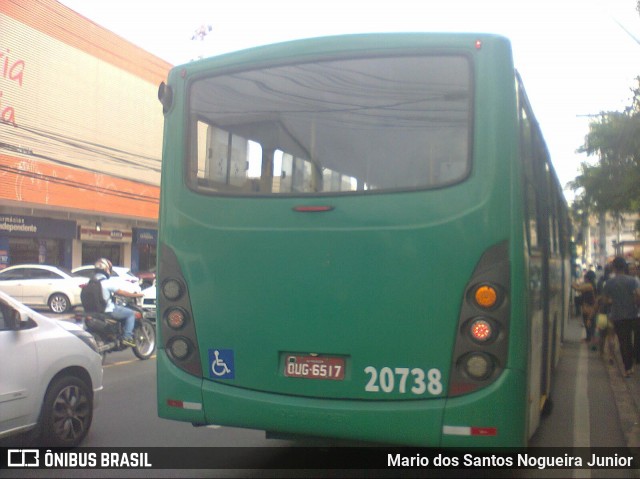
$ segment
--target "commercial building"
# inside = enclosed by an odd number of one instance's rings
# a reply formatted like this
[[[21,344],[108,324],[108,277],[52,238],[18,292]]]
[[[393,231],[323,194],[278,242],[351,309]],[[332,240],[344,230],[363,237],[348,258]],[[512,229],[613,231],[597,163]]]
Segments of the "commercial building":
[[[158,84],[165,79],[171,65],[85,18],[54,0],[2,0],[0,8],[0,268],[19,263],[44,263],[70,268],[93,262],[98,257],[110,257],[114,264],[145,270],[155,265],[163,117],[157,98]]]

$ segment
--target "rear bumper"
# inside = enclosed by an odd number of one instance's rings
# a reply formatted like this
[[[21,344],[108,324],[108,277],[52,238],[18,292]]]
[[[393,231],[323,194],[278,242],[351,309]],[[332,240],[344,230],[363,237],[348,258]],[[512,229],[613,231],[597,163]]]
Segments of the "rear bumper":
[[[244,389],[210,381],[202,381],[185,374],[173,366],[164,354],[158,354],[159,379],[158,384],[158,410],[161,417],[204,424],[214,424],[255,429],[284,434],[327,437],[348,440],[429,447],[519,447],[524,445],[525,431],[524,376],[507,370],[500,379],[483,391],[453,399],[440,399],[393,401],[331,400],[268,393]],[[191,405],[183,409],[168,406],[167,400],[179,400]],[[170,372],[173,377],[163,385],[161,378]]]

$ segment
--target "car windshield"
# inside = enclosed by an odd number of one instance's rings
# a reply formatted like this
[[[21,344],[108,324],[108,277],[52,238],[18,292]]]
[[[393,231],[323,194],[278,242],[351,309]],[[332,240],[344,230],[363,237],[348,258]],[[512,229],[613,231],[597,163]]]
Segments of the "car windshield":
[[[101,271],[93,267],[82,267],[75,270],[72,274],[74,276],[91,277],[99,271]],[[133,276],[127,268],[121,267],[112,267],[113,276],[120,277],[124,277]]]
[[[79,277],[85,277],[89,278],[95,274],[96,270],[94,269],[80,269],[82,270],[77,270],[71,273],[72,276]]]

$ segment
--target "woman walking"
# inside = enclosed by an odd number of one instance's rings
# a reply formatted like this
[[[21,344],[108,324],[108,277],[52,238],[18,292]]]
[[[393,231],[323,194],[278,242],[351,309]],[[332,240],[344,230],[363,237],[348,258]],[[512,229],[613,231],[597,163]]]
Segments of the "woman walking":
[[[596,298],[596,274],[592,271],[588,271],[584,277],[584,282],[581,284],[573,284],[573,289],[581,293],[582,300],[581,311],[586,334],[585,342],[591,343],[595,330]]]

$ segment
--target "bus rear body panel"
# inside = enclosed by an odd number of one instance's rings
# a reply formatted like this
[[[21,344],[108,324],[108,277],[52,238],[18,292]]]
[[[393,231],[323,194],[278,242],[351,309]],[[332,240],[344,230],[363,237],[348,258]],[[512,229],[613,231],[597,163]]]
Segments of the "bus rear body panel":
[[[214,350],[232,351],[235,369],[233,385],[256,390],[297,395],[357,399],[417,399],[411,391],[412,376],[403,380],[406,386],[385,384],[376,395],[367,390],[367,378],[385,368],[417,368],[440,375],[440,382],[446,385],[464,289],[485,247],[475,236],[462,234],[468,226],[471,231],[483,231],[482,220],[472,212],[457,219],[438,219],[439,224],[370,226],[371,222],[349,204],[349,199],[341,199],[333,211],[313,218],[292,212],[288,202],[276,201],[263,213],[269,217],[291,216],[291,226],[259,231],[197,227],[185,217],[180,230],[186,244],[191,231],[200,231],[188,239],[189,250],[175,252],[177,256],[195,262],[183,266],[190,294],[202,363],[209,362]],[[344,371],[327,371],[327,379],[310,380],[287,377],[287,357],[315,355],[344,359]],[[414,194],[413,211],[431,209],[420,194]],[[349,216],[352,227],[331,227],[334,217]],[[500,239],[500,225],[496,224],[482,237]],[[216,381],[216,374],[210,369],[204,378]],[[375,372],[365,375],[367,367],[375,368]],[[316,227],[299,226],[315,221]],[[205,262],[198,260],[205,255],[210,259]],[[432,397],[441,397],[444,388]],[[377,384],[382,378],[369,378]]]

